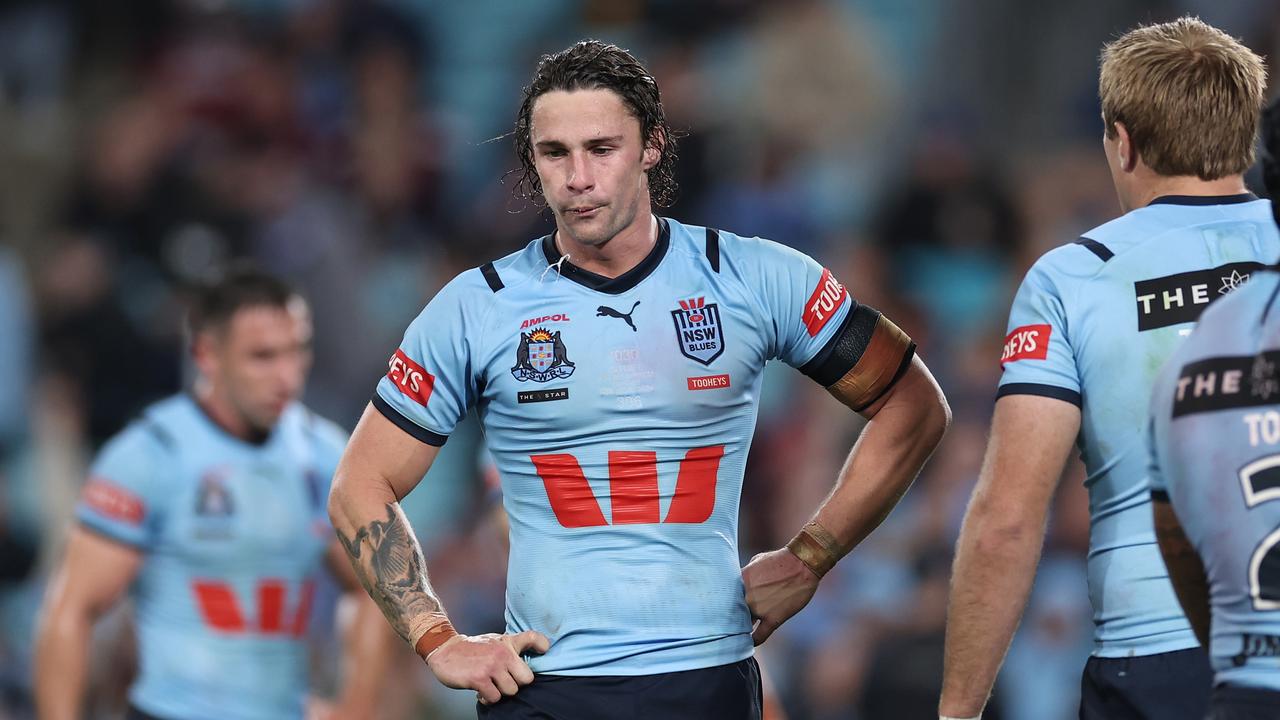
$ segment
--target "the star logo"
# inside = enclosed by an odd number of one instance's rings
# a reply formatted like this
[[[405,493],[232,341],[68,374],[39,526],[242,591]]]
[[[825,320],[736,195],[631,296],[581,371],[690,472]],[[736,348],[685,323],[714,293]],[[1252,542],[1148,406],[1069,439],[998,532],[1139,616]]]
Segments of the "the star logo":
[[[1221,277],[1222,284],[1218,292],[1222,295],[1228,294],[1249,280],[1250,274],[1242,274],[1237,270],[1232,270],[1231,276]]]
[[[1276,374],[1276,363],[1268,362],[1261,354],[1254,359],[1250,376],[1251,394],[1267,402],[1273,395],[1280,395],[1280,379]]]

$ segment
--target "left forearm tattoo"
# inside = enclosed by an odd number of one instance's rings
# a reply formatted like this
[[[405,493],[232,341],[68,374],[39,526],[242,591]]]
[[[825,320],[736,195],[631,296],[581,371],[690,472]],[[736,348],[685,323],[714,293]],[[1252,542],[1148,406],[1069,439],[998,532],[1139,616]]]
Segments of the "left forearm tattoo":
[[[359,580],[398,634],[412,645],[423,633],[444,620],[443,607],[428,581],[424,556],[408,522],[397,503],[386,503],[387,520],[375,520],[358,529],[352,539],[340,530],[337,535],[349,557]]]

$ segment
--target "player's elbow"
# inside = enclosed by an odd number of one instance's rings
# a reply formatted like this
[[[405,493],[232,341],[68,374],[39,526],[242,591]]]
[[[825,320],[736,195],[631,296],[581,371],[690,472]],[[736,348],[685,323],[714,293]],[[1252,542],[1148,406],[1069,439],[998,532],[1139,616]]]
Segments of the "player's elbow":
[[[911,408],[913,417],[909,423],[910,431],[918,445],[922,446],[930,453],[938,446],[949,428],[952,420],[952,412],[944,393],[931,376],[924,373],[920,381],[912,384],[909,389],[909,397],[905,407]]]
[[[58,590],[56,586],[48,592],[38,615],[34,643],[37,655],[46,656],[68,643],[73,643],[90,632],[98,613],[92,605],[69,593]]]
[[[939,387],[935,395],[927,405],[925,417],[921,424],[921,431],[925,440],[934,448],[941,442],[952,422],[952,411],[946,398]]]
[[[331,486],[327,502],[327,510],[330,520],[334,527],[342,527],[341,521],[345,516],[345,510],[349,488],[349,483],[343,481],[343,473],[337,473]]]
[[[1037,518],[1001,502],[987,502],[981,497],[976,497],[970,506],[965,519],[962,533],[963,543],[969,545],[976,554],[982,557],[1006,557],[1019,554],[1029,548],[1037,549],[1043,539],[1044,529],[1043,519]]]

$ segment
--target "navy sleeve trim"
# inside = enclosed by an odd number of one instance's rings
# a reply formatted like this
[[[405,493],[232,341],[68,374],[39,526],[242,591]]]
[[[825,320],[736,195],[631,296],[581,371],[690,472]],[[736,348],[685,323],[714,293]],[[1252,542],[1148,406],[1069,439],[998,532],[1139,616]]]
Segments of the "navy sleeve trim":
[[[822,349],[808,362],[798,369],[823,387],[828,387],[838,381],[855,366],[867,348],[880,316],[879,312],[867,306],[854,302],[841,325]]]
[[[1034,383],[1010,383],[999,387],[996,397],[997,399],[1011,395],[1033,395],[1052,398],[1068,402],[1082,408],[1082,397],[1079,392],[1057,386]]]
[[[372,399],[373,406],[390,421],[405,432],[421,442],[438,447],[444,445],[449,436],[433,432],[424,428],[407,418],[387,402],[379,395],[375,394]]]
[[[1166,503],[1171,502],[1167,490],[1152,489],[1150,492],[1151,498],[1154,501],[1162,502]]]
[[[492,262],[488,262],[479,267],[488,285],[493,292],[496,293],[505,287]]]
[[[908,347],[900,364],[894,375],[890,381],[877,395],[860,407],[854,411],[860,412],[873,405],[888,393],[906,373],[911,365],[917,349],[917,345],[912,341]]]
[[[149,549],[145,544],[124,538],[108,529],[105,525],[101,525],[95,520],[82,516],[77,518],[77,524],[83,529],[98,537],[120,545],[136,551],[145,552]]]
[[[720,259],[719,236],[718,231],[709,227],[706,230],[706,255],[713,271],[719,274],[720,268]]]
[[[1082,237],[1075,243],[1081,245],[1092,252],[1104,262],[1108,261],[1114,257],[1114,252],[1098,241],[1086,237]]]

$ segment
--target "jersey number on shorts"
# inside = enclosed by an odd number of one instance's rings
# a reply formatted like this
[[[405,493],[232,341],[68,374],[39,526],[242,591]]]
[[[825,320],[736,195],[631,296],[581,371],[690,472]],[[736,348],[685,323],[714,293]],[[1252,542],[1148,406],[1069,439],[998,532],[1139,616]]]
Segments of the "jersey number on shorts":
[[[609,451],[608,459],[612,524],[701,523],[707,520],[714,509],[718,468],[724,453],[724,445],[690,449],[680,462],[676,488],[665,519],[660,519],[656,451]],[[551,507],[562,527],[571,528],[609,525],[577,459],[571,454],[531,455],[531,460],[544,484]]]
[[[286,605],[289,601],[288,584],[283,580],[265,579],[258,582],[256,592],[257,618],[248,618],[240,605],[233,587],[223,581],[199,580],[192,582],[192,589],[205,624],[218,631],[230,633],[253,632],[264,635],[283,635],[299,637],[305,633],[315,586],[311,581],[303,582],[294,602],[293,613],[286,618]]]
[[[1254,609],[1260,611],[1280,609],[1280,536],[1280,527],[1266,536],[1253,552],[1248,569],[1250,592]],[[1250,463],[1240,470],[1239,475],[1244,493],[1246,505],[1251,508],[1258,504],[1274,500],[1280,500],[1280,455],[1272,455]]]

